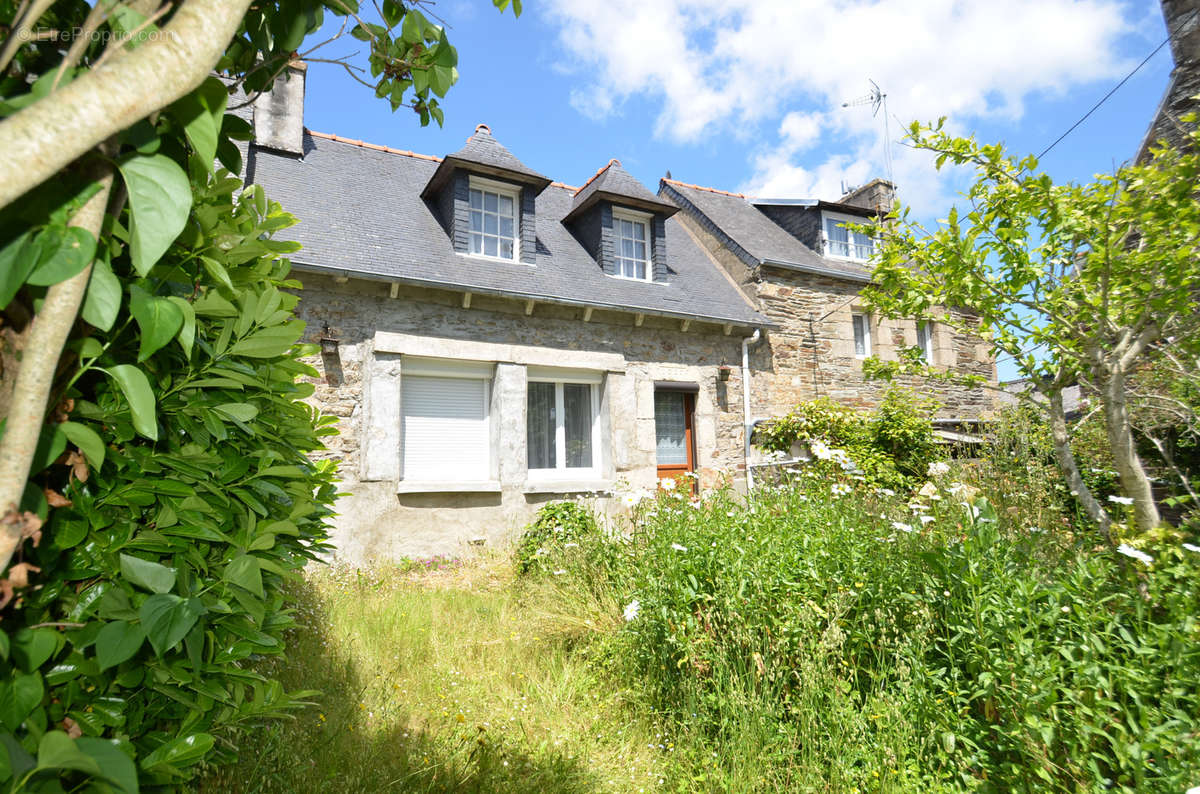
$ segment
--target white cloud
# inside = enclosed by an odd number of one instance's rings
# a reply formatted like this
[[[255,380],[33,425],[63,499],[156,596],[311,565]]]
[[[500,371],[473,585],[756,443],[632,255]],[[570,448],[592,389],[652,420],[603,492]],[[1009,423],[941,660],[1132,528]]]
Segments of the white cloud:
[[[1079,84],[1112,77],[1127,70],[1130,64],[1112,55],[1118,38],[1143,23],[1136,8],[1128,20],[1119,0],[883,0],[827,0],[820,2],[779,0],[559,0],[546,12],[581,83],[571,95],[575,108],[597,118],[621,112],[623,101],[638,94],[662,102],[654,133],[677,142],[696,142],[713,131],[732,132],[761,143],[751,149],[754,174],[742,187],[758,194],[835,195],[842,181],[855,182],[882,172],[880,122],[867,108],[841,109],[842,102],[865,94],[872,77],[888,92],[889,111],[900,119],[932,120],[946,115],[959,130],[985,117],[1021,118],[1027,98],[1034,94],[1061,95]],[[896,149],[896,179],[928,172],[927,160]],[[802,161],[818,142],[825,162],[805,166]],[[901,135],[892,123],[893,140]]]

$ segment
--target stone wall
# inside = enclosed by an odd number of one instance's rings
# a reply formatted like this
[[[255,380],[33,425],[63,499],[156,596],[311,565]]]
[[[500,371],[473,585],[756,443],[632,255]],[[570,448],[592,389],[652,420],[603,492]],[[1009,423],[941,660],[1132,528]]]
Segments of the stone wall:
[[[868,408],[877,406],[887,385],[863,378],[862,360],[855,356],[851,314],[864,312],[859,295],[863,283],[764,265],[753,274],[705,228],[681,213],[680,219],[705,248],[740,281],[743,289],[776,327],[769,330],[764,341],[752,349],[752,406],[756,419],[785,413],[798,403],[824,396],[851,407]],[[975,335],[961,334],[935,322],[933,363],[995,380],[995,368],[985,341]],[[992,395],[987,390],[948,385],[917,378],[900,378],[897,382],[935,397],[940,402],[939,419],[969,419],[985,417],[992,409]],[[870,317],[872,353],[885,360],[897,360],[899,348],[916,345],[916,323],[911,320],[892,320]]]
[[[304,286],[297,312],[307,324],[306,341],[315,342],[325,333],[338,340],[338,354],[314,356],[311,362],[320,372],[311,402],[325,412],[337,416],[340,435],[329,439],[326,456],[338,459],[344,495],[337,506],[335,541],[340,557],[357,564],[373,560],[463,553],[473,541],[498,546],[529,521],[543,502],[574,496],[578,492],[532,488],[524,477],[525,366],[504,362],[498,363],[493,383],[493,416],[499,420],[500,493],[398,493],[396,476],[379,473],[379,460],[372,465],[368,457],[398,453],[394,442],[372,429],[373,399],[389,401],[388,378],[402,377],[402,356],[377,350],[378,340],[394,335],[428,340],[427,356],[479,343],[552,353],[557,366],[569,367],[581,357],[618,354],[625,370],[607,372],[602,389],[602,424],[609,485],[616,492],[656,486],[654,408],[655,382],[667,381],[696,384],[695,437],[697,471],[702,488],[714,487],[727,478],[739,478],[743,463],[739,335],[725,335],[722,326],[692,322],[685,332],[680,321],[647,316],[639,327],[632,314],[595,310],[586,324],[581,309],[539,303],[528,316],[524,302],[474,295],[465,309],[463,293],[401,286],[392,299],[389,284],[355,279],[343,282],[322,275],[302,274]],[[600,510],[618,510],[619,499],[599,497]],[[734,367],[727,382],[718,379],[721,364]]]

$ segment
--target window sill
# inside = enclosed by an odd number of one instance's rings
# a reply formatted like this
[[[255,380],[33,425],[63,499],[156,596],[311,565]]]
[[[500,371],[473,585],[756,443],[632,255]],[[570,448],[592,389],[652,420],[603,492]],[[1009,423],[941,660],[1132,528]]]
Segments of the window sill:
[[[532,481],[527,481],[523,490],[527,494],[564,493],[578,493],[587,492],[608,493],[612,491],[613,481],[605,479],[540,479]]]
[[[497,481],[416,481],[400,480],[397,484],[396,492],[401,494],[408,493],[501,493],[501,484]]]
[[[456,252],[456,255],[460,257],[482,260],[488,262],[512,265],[518,265],[536,269],[536,264],[524,262],[517,258],[512,259],[495,256],[489,256],[485,254],[477,254],[466,252]]]

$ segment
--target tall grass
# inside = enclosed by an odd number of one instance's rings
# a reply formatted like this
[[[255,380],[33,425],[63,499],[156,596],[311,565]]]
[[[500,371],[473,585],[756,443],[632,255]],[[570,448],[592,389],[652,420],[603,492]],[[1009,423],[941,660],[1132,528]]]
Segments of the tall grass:
[[[428,573],[399,569],[363,571],[342,568],[310,570],[305,580],[295,584],[300,628],[288,638],[288,655],[277,673],[287,687],[318,690],[313,706],[292,722],[256,729],[239,738],[237,766],[211,771],[198,790],[216,792],[564,792],[629,791],[659,783],[663,754],[650,722],[631,721],[620,694],[599,685],[581,646],[600,626],[547,600],[555,591],[542,586],[512,587],[510,566],[490,560]]]
[[[646,710],[660,719],[682,748],[668,776],[683,790],[897,790],[1063,790],[1181,791],[1200,780],[1200,556],[1177,545],[1153,549],[1149,565],[1071,536],[1025,524],[1021,511],[998,510],[968,489],[929,486],[911,502],[864,492],[838,497],[811,480],[761,492],[748,506],[726,492],[696,506],[681,496],[662,495],[641,510],[635,530],[617,541],[602,533],[580,546],[572,573],[592,582],[598,550],[610,549],[608,580],[633,617],[606,642],[609,679],[637,682]],[[624,561],[624,575],[612,575],[612,560]]]

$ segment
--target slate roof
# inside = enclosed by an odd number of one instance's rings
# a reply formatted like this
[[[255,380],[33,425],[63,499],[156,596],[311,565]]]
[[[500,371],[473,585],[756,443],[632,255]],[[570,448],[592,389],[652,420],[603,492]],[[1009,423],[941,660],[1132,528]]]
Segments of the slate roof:
[[[490,127],[480,124],[464,146],[456,152],[446,156],[423,190],[422,195],[427,198],[431,196],[457,166],[464,166],[470,170],[490,174],[532,186],[538,194],[550,184],[551,180],[526,166],[491,135]]]
[[[783,267],[862,281],[870,280],[869,271],[860,264],[826,257],[811,249],[768,217],[743,195],[696,186],[674,180],[663,179],[662,183],[666,196],[703,221],[734,243],[734,250],[749,264],[756,267],[766,263]]]
[[[361,277],[515,297],[756,327],[771,325],[675,219],[666,220],[668,282],[660,284],[608,277],[562,221],[573,205],[576,189],[555,183],[536,197],[536,264],[510,263],[457,254],[431,206],[420,194],[442,163],[436,158],[306,131],[301,159],[252,146],[248,179],[261,185],[300,221],[286,233],[304,247],[292,257],[298,269],[343,273]]]
[[[678,211],[678,207],[665,201],[648,190],[641,182],[625,171],[618,160],[612,159],[576,193],[571,211],[565,219],[568,223],[598,201],[606,199],[615,203],[669,216]]]

